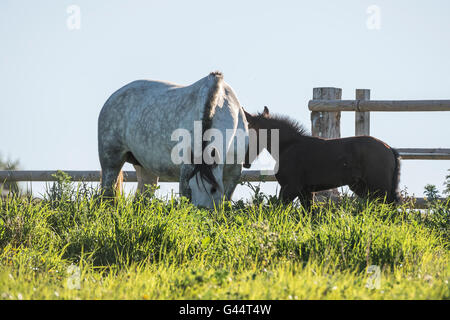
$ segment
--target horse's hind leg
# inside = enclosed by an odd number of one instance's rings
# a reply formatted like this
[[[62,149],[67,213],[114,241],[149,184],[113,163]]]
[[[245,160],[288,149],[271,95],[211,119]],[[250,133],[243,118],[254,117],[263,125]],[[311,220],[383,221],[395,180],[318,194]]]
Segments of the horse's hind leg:
[[[111,198],[115,196],[115,187],[122,167],[125,161],[125,153],[121,154],[117,152],[106,152],[102,150],[104,152],[100,152],[100,160],[102,172],[101,182],[101,186],[103,193],[103,197]]]
[[[138,193],[145,194],[145,192],[149,186],[153,187],[157,185],[158,181],[158,176],[140,166],[141,165],[133,165],[136,171],[137,178],[138,184],[136,192],[136,194]]]

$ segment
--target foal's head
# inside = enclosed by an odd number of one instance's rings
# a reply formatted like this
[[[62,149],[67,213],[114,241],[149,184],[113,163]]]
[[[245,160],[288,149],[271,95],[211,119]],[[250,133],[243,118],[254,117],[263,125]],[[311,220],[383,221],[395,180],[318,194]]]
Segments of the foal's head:
[[[244,165],[245,168],[249,168],[251,164],[259,154],[265,147],[272,155],[272,139],[277,139],[280,153],[284,147],[294,142],[303,136],[309,135],[306,129],[299,123],[293,119],[283,115],[271,115],[267,106],[265,106],[263,112],[252,115],[244,110],[249,129],[250,139],[250,145],[252,142],[252,134],[254,134],[253,141],[256,141],[257,146],[256,147],[257,152],[252,154],[249,147],[246,154]],[[272,129],[277,129],[278,134],[277,137],[272,137],[273,133]],[[267,136],[267,141],[261,141]]]
[[[265,147],[268,149],[270,144],[269,140],[269,136],[267,136],[267,146],[260,146],[259,133],[261,129],[266,129],[267,124],[265,120],[270,118],[269,109],[265,105],[263,112],[253,115],[249,113],[244,110],[245,115],[248,123],[250,139],[249,143],[249,147],[246,153],[244,162],[243,166],[246,168],[250,168],[251,164]],[[250,144],[254,144],[256,141],[256,147],[257,153],[251,153],[250,150],[251,147]]]

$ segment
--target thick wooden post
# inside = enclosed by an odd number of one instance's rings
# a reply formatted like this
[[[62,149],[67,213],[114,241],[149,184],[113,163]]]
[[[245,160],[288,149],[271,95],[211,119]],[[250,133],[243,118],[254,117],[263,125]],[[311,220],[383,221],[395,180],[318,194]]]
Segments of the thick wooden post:
[[[320,112],[312,111],[311,114],[311,127],[312,135],[315,136],[325,138],[340,138],[340,122],[341,112]],[[342,89],[338,88],[327,87],[325,88],[313,88],[313,100],[341,100],[342,94]]]
[[[313,111],[311,114],[311,132],[313,136],[325,138],[340,138],[340,124],[341,112],[319,112]],[[342,96],[342,88],[325,87],[327,88],[313,88],[313,100],[341,100]],[[330,189],[330,190],[314,193],[313,197],[314,201],[320,201],[330,197],[339,195],[338,189]]]
[[[356,89],[356,93],[355,94],[357,102],[357,110],[355,113],[355,136],[368,135],[370,135],[370,112],[360,112],[358,106],[359,108],[359,101],[366,100],[370,100],[370,89]]]

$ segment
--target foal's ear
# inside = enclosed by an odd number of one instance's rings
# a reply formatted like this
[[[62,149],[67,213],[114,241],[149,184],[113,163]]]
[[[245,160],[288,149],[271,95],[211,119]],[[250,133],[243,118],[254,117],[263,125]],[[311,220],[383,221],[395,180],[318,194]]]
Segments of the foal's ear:
[[[264,117],[268,117],[269,115],[269,110],[267,106],[265,106],[262,114]]]

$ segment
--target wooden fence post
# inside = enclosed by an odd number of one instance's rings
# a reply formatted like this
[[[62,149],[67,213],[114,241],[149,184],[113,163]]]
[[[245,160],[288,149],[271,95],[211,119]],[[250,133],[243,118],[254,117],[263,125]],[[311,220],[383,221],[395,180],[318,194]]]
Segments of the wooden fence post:
[[[362,112],[358,111],[359,107],[359,101],[362,100],[370,100],[370,89],[356,89],[355,96],[356,96],[357,104],[357,110],[355,113],[355,136],[368,135],[370,135],[370,112]]]
[[[341,112],[319,112],[313,111],[311,114],[311,132],[313,136],[325,138],[340,138],[340,124]],[[324,87],[326,88],[313,88],[313,100],[341,100],[342,96],[342,88]],[[325,191],[315,192],[313,197],[314,201],[320,201],[330,197],[340,195],[336,188]]]
[[[325,138],[340,138],[340,122],[341,112],[320,112],[313,111],[311,114],[311,132],[313,136]],[[326,88],[313,88],[313,100],[341,100],[342,94],[342,89],[340,88],[324,87]]]

